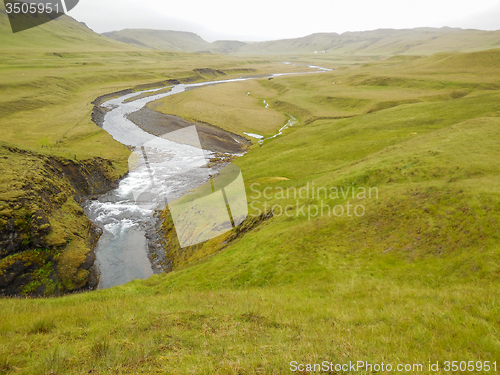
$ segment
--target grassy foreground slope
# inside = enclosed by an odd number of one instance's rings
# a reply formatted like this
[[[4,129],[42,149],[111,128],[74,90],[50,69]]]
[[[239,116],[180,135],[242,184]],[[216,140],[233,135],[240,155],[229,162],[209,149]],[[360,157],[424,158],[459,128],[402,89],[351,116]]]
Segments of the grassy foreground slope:
[[[307,363],[363,361],[390,364],[422,364],[426,374],[428,362],[439,363],[439,373],[444,373],[443,361],[498,361],[500,357],[499,287],[500,159],[500,72],[495,51],[468,54],[442,55],[419,59],[393,58],[383,63],[352,67],[327,73],[258,81],[272,107],[300,118],[301,124],[238,159],[248,190],[250,214],[255,215],[273,207],[275,216],[254,226],[246,233],[224,245],[219,237],[204,246],[173,255],[176,271],[108,290],[56,299],[0,301],[1,367],[6,373],[128,373],[133,374],[176,373],[290,373],[290,362]],[[244,87],[228,87],[248,105]],[[221,250],[204,259],[198,259],[216,248]]]

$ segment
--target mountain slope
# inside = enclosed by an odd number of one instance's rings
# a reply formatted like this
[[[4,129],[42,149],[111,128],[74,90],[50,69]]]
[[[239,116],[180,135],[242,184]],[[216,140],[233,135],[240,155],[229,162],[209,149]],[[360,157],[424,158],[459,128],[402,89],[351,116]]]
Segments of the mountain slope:
[[[417,28],[400,30],[388,29],[381,29],[372,31],[356,32],[347,32],[342,34],[332,33],[319,33],[300,38],[254,43],[242,47],[238,52],[245,53],[292,53],[322,51],[332,53],[374,55],[399,54],[430,54],[438,52],[451,51],[469,52],[500,47],[500,31],[467,30],[446,28]]]
[[[248,43],[238,41],[226,40],[220,40],[214,42],[210,44],[210,51],[220,53],[227,53],[236,52],[247,44]]]
[[[136,29],[125,29],[125,30],[103,33],[102,35],[109,38],[136,46],[146,46],[150,48],[164,50],[188,52],[195,52],[205,50],[211,45],[196,34],[189,32],[162,30]]]
[[[11,29],[4,3],[0,1],[0,50],[44,50],[48,49],[53,50],[62,50],[66,51],[83,50],[95,51],[102,50],[130,50],[131,46],[102,36],[94,32],[83,23],[77,21],[70,16],[64,15],[54,20],[34,28],[19,32],[14,34]]]
[[[150,48],[186,52],[207,51],[226,54],[236,53],[241,54],[311,53],[322,52],[339,54],[380,55],[402,54],[415,55],[425,55],[440,52],[470,52],[500,47],[500,31],[464,30],[444,27],[440,29],[434,28],[422,28],[397,30],[391,29],[383,29],[360,32],[347,32],[342,34],[332,33],[318,33],[299,38],[272,41],[249,43],[234,41],[218,41],[211,43],[206,42],[196,34],[185,32],[150,30],[134,30],[130,29],[102,34],[106,36],[136,46],[146,46]]]

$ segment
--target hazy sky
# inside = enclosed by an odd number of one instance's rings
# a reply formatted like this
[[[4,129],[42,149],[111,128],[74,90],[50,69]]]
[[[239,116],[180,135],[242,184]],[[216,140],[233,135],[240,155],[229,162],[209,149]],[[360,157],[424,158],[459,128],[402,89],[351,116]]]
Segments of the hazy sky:
[[[439,27],[444,26],[493,30],[500,29],[500,0],[342,0],[305,0],[301,1],[287,0],[249,0],[245,1],[231,0],[143,0],[139,1],[123,0],[80,0],[79,4],[69,14],[78,20],[84,22],[96,32],[119,30],[126,28],[144,28],[170,30],[193,31],[209,42],[217,39],[262,40],[289,38],[304,36],[317,32],[334,32],[357,31],[387,28]]]

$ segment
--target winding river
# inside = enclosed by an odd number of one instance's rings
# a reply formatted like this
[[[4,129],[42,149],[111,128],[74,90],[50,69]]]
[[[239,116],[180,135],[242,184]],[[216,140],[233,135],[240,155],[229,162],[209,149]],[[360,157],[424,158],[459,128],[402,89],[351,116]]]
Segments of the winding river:
[[[104,118],[103,128],[116,140],[132,149],[134,153],[129,161],[130,171],[120,182],[118,188],[85,203],[84,209],[87,215],[103,232],[96,246],[96,262],[100,275],[98,287],[102,289],[123,284],[135,279],[144,279],[150,277],[154,272],[148,256],[148,241],[145,236],[147,227],[152,225],[154,209],[165,207],[166,202],[178,197],[208,181],[216,171],[206,167],[206,160],[213,154],[209,151],[203,150],[197,141],[194,126],[180,132],[187,141],[167,136],[158,137],[144,131],[127,118],[127,115],[140,110],[150,102],[191,89],[210,85],[254,79],[263,77],[248,77],[235,79],[188,84],[173,85],[171,91],[153,94],[165,88],[137,92],[106,101],[102,106],[109,109]],[[330,69],[310,66],[319,70],[311,72],[273,74],[265,77],[276,77],[285,75],[324,72]],[[275,136],[280,135],[285,128],[292,125],[295,119],[291,119]],[[150,93],[148,97],[140,97],[145,93]]]

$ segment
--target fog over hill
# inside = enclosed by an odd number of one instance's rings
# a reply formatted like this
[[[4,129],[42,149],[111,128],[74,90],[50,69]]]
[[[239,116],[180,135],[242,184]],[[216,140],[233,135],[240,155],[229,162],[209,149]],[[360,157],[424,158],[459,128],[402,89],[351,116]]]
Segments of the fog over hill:
[[[96,33],[84,24],[67,15],[35,28],[12,35],[4,4],[0,3],[0,36],[2,41],[0,49],[14,49],[28,47],[39,49],[55,49],[60,48],[70,50],[83,47],[89,50],[104,49],[151,49],[184,52],[195,52],[248,55],[312,53],[346,54],[353,55],[392,55],[396,54],[425,55],[441,52],[472,52],[500,47],[500,31],[487,31],[471,29],[449,28],[381,29],[369,31],[347,32],[341,34],[335,33],[317,33],[298,38],[276,40],[261,42],[249,42],[230,40],[221,40],[210,43],[195,33],[183,31],[140,29],[127,29],[100,34]]]
[[[206,49],[209,44],[196,34],[189,32],[165,30],[133,29],[126,29],[121,31],[104,33],[102,35],[128,44],[163,50],[193,52]]]
[[[316,33],[304,37],[263,42],[250,43],[235,41],[219,41],[208,43],[195,33],[186,32],[139,29],[129,29],[101,34],[107,37],[136,46],[186,52],[209,52],[229,54],[324,53],[372,55],[383,55],[404,54],[415,55],[430,54],[438,52],[469,52],[500,47],[500,31],[487,31],[444,27],[442,28],[390,29],[381,29],[370,31],[335,33]]]

